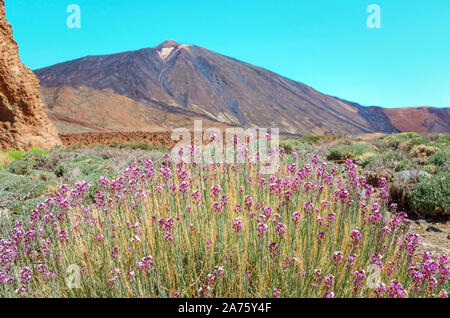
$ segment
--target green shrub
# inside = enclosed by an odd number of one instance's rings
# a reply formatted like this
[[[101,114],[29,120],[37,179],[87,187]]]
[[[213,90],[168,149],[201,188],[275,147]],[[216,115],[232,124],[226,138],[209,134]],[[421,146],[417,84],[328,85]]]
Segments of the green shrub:
[[[410,160],[406,159],[398,163],[395,167],[395,171],[399,171],[410,170],[413,164],[414,163]]]
[[[158,145],[152,146],[150,148],[151,151],[161,152],[166,153],[170,152],[172,148],[171,147],[159,144]]]
[[[95,156],[85,155],[81,155],[70,161],[62,163],[55,168],[54,172],[57,177],[67,176],[80,179],[80,180],[84,178],[90,181],[94,178],[100,175],[106,176],[110,175],[115,171],[107,165],[107,161],[99,157]]]
[[[89,189],[88,199],[93,200],[95,193],[100,186],[97,181],[102,177],[113,177],[117,175],[113,168],[108,165],[106,160],[96,156],[82,155],[70,161],[65,162],[55,167],[54,171],[55,175],[64,179],[66,183],[71,183],[73,184],[79,181],[86,181],[92,185]]]
[[[370,145],[366,143],[359,143],[352,145],[338,145],[333,147],[328,154],[327,157],[328,160],[343,160],[350,159],[354,160],[359,159],[364,160],[367,158],[375,155],[374,149]]]
[[[159,144],[157,145],[151,145],[145,142],[129,142],[131,143],[126,143],[120,146],[122,148],[130,148],[134,150],[138,149],[146,151],[168,152],[170,152],[171,148],[167,146]]]
[[[386,162],[399,161],[403,160],[404,158],[402,154],[398,152],[392,151],[391,152],[387,152],[386,154],[381,155],[384,159]]]
[[[280,143],[280,148],[284,150],[287,154],[291,154],[293,151],[292,147],[289,143],[282,141]]]
[[[402,141],[403,142],[410,140],[410,139],[418,136],[418,134],[417,133],[407,132],[402,132],[404,133],[382,136],[381,138],[381,142],[386,145],[393,148],[398,148],[398,147]]]
[[[430,144],[430,140],[427,138],[422,136],[418,136],[420,137],[413,138],[410,140],[408,150],[411,150],[414,146],[421,145],[428,145]]]
[[[21,159],[22,157],[28,153],[37,153],[43,155],[45,155],[49,153],[48,151],[40,148],[33,147],[27,152],[20,150],[11,150],[6,152],[6,155],[15,160]]]
[[[369,157],[364,160],[363,161],[361,165],[364,168],[368,168],[373,166],[376,160],[380,158],[380,156],[371,156]]]
[[[441,169],[435,165],[431,164],[430,165],[426,165],[424,168],[424,172],[425,171],[430,174],[434,174],[438,173]]]
[[[38,197],[23,201],[16,201],[11,204],[8,209],[8,210],[12,212],[16,215],[20,217],[21,216],[27,215],[36,208],[38,204],[44,202],[46,198],[44,196],[40,196]]]
[[[317,144],[321,142],[325,137],[323,136],[305,136],[301,137],[301,142],[309,144]]]
[[[374,156],[370,156],[363,160],[362,165],[363,168],[394,168],[400,161],[404,160],[404,156],[399,152],[393,151],[388,151],[381,154]]]
[[[284,149],[288,154],[289,154],[293,152],[304,151],[310,149],[310,145],[306,143],[303,142],[302,139],[296,138],[286,138],[288,139],[281,140],[280,143],[280,148]]]
[[[126,143],[124,146],[128,148],[135,149],[147,150],[151,150],[152,148],[149,143],[143,142],[128,142],[130,143]]]
[[[47,150],[35,147],[33,147],[27,152],[30,153],[37,153],[43,155],[45,155],[49,154],[49,150],[48,152]]]
[[[354,160],[355,158],[354,154],[353,153],[344,151],[342,148],[336,149],[338,148],[332,148],[327,155],[327,160],[343,160],[350,159]]]
[[[109,147],[113,148],[117,148],[121,146],[121,145],[120,143],[116,141],[112,141],[109,145]]]
[[[449,147],[450,145],[450,134],[446,133],[448,134],[446,134],[439,136],[435,142],[437,144],[445,145],[445,146]]]
[[[421,215],[435,216],[442,215],[450,215],[450,171],[446,171],[439,174],[427,177],[421,177],[418,183],[410,193],[410,204],[414,211],[415,212]]]
[[[35,170],[24,176],[18,175],[4,171],[0,173],[0,197],[1,207],[5,207],[14,212],[19,214],[29,212],[35,207],[38,200],[43,200],[44,196],[52,194],[57,190],[57,183],[56,176],[49,172]]]
[[[28,177],[35,180],[39,180],[45,182],[49,185],[54,185],[56,186],[58,182],[57,183],[57,178],[55,174],[51,172],[47,171],[35,170],[33,170],[29,172],[25,175]]]
[[[56,177],[49,177],[49,172],[36,171],[26,176],[22,176],[3,171],[4,172],[0,172],[0,192],[11,192],[19,196],[23,199],[34,198],[38,196],[42,195],[49,192],[46,191],[49,185],[56,185]],[[42,174],[46,174],[45,178],[42,177]]]
[[[6,154],[7,155],[15,160],[17,160],[21,158],[25,155],[26,152],[21,150],[9,150],[11,151],[7,151]]]
[[[399,134],[389,135],[382,137],[381,140],[382,144],[394,149],[405,148],[404,150],[408,151],[416,145],[428,145],[431,140],[415,132],[404,132]]]
[[[38,152],[30,152],[25,154],[19,159],[15,160],[9,164],[6,168],[6,171],[19,175],[24,175],[33,170],[37,168],[36,167],[39,163],[39,161],[44,159],[44,155]]]
[[[431,156],[430,156],[426,162],[427,165],[435,165],[439,167],[444,167],[450,163],[450,152],[439,151]]]

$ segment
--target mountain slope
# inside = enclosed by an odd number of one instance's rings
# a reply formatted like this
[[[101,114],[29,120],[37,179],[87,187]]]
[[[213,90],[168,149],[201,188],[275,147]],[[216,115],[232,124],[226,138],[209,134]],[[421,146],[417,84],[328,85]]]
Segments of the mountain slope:
[[[152,106],[156,109],[189,116],[204,116],[228,125],[267,127],[278,127],[282,133],[297,134],[360,134],[376,132],[392,133],[401,130],[393,124],[387,112],[365,107],[323,94],[301,83],[285,78],[267,70],[224,56],[201,47],[190,45],[181,45],[174,41],[166,41],[155,47],[104,56],[90,56],[41,69],[35,71],[41,82],[41,86],[48,88],[72,87],[77,89],[82,86],[92,89],[91,100],[97,112],[107,115],[110,111],[107,104],[95,101],[102,98],[104,89],[112,90],[118,99],[125,97],[144,105]],[[45,101],[54,100],[56,90],[43,89],[42,93]],[[67,105],[62,103],[59,107],[59,112],[65,112]],[[448,121],[435,126],[440,128],[450,126]]]
[[[110,89],[97,90],[83,86],[76,88],[64,86],[55,88],[41,88],[42,99],[47,106],[47,112],[48,116],[61,134],[70,134],[92,132],[106,132],[110,131],[123,132],[134,132],[139,131],[156,132],[169,131],[175,127],[181,127],[186,126],[193,127],[193,120],[203,120],[203,127],[215,127],[226,128],[228,125],[212,120],[204,116],[192,114],[182,114],[178,112],[171,112],[137,102],[127,97],[116,94]]]

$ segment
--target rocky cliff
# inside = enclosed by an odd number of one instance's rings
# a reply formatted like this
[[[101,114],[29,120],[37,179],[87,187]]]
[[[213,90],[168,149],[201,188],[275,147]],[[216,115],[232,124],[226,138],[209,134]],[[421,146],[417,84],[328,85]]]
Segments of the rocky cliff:
[[[17,44],[13,37],[12,27],[8,22],[5,15],[5,5],[4,0],[0,0],[0,150],[17,149],[27,149],[32,147],[51,148],[61,144],[56,128],[49,120],[44,110],[44,105],[39,96],[39,81],[32,71],[22,63],[19,57]]]

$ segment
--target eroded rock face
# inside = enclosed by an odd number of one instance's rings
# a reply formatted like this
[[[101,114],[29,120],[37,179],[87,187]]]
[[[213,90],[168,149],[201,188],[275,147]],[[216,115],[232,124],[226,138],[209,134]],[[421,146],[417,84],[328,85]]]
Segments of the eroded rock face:
[[[12,27],[8,22],[5,15],[5,5],[4,0],[0,0],[0,150],[18,149],[22,149],[26,150],[32,147],[51,148],[61,144],[57,130],[47,117],[44,110],[44,105],[40,99],[39,94],[39,81],[31,70],[21,62],[18,53],[18,47],[13,37]]]

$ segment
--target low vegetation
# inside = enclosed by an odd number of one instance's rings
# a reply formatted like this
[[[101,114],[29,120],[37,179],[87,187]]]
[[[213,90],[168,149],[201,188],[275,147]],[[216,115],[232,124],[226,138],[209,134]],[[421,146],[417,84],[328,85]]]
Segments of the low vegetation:
[[[447,170],[435,175],[421,177],[419,182],[412,191],[410,197],[410,202],[413,209],[419,214],[429,216],[434,216],[445,215],[450,216],[450,171]]]
[[[415,213],[430,217],[449,214],[448,138],[440,136],[422,138],[415,134],[401,134],[372,140],[342,138],[288,138],[281,141],[279,150],[281,161],[280,167],[274,175],[260,174],[261,161],[247,160],[241,164],[220,163],[205,165],[172,162],[167,156],[142,146],[119,145],[62,150],[49,153],[26,153],[9,163],[0,174],[0,208],[7,208],[7,218],[13,218],[8,231],[0,231],[0,297],[393,297],[446,297],[449,286],[448,256],[429,252],[417,256],[421,237],[410,232],[407,215],[388,192],[398,182],[404,182],[407,195],[404,199]],[[425,140],[440,147],[424,161],[414,160],[410,139]],[[374,183],[363,176],[367,171],[376,176]],[[425,167],[437,167],[434,174],[425,172]],[[72,280],[68,283],[68,273],[74,273]],[[245,155],[247,147],[238,147]],[[119,169],[125,161],[128,168]]]
[[[328,154],[327,157],[328,160],[337,160],[344,161],[347,159],[357,160],[362,161],[367,159],[376,155],[375,149],[367,143],[358,142],[350,145],[341,144],[343,145],[337,145],[332,148]]]

